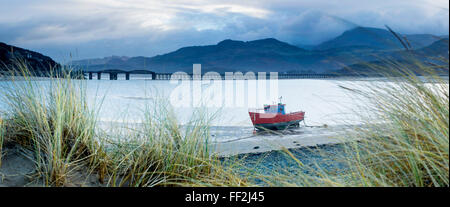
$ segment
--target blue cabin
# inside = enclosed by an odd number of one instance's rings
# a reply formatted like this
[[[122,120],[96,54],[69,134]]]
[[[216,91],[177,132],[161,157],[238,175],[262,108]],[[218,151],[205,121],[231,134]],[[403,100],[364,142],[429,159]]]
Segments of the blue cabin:
[[[274,113],[283,114],[284,116],[285,112],[285,104],[278,103],[280,104],[276,105],[264,105],[264,112],[267,113]]]

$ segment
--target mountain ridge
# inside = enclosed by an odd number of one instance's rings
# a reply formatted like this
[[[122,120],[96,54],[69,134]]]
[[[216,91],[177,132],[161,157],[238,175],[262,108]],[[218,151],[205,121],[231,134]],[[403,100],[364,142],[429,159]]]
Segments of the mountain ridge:
[[[396,55],[395,51],[399,51],[404,49],[402,45],[390,31],[384,29],[365,27],[357,27],[342,33],[337,37],[310,48],[306,49],[272,38],[268,38],[249,41],[245,41],[226,39],[221,41],[214,45],[207,45],[183,47],[171,52],[151,57],[138,56],[134,57],[103,59],[107,62],[97,64],[92,60],[93,64],[80,64],[81,62],[73,61],[75,66],[89,70],[99,70],[115,68],[125,70],[142,69],[168,73],[178,71],[191,72],[193,63],[201,63],[204,71],[228,72],[243,71],[259,71],[264,72],[275,71],[279,72],[294,71],[300,72],[305,71],[310,71],[321,73],[340,69],[344,66],[353,64],[363,61],[373,61],[380,56]],[[405,35],[399,34],[407,39],[409,44],[415,49],[425,48],[441,37],[427,34],[411,34]]]
[[[15,68],[16,64],[24,62],[34,71],[30,72],[36,72],[47,73],[51,68],[55,69],[61,66],[51,58],[40,53],[36,52],[26,49],[18,47],[1,42],[0,43],[0,71],[7,71]]]
[[[370,47],[374,49],[388,50],[397,49],[402,49],[403,47],[396,37],[389,31],[384,29],[367,27],[357,27],[350,30],[345,31],[340,35],[333,39],[324,42],[312,48],[318,50],[323,50],[348,46],[363,46]],[[424,47],[442,38],[436,35],[426,34],[398,34],[404,38],[410,43],[412,48],[417,49]]]

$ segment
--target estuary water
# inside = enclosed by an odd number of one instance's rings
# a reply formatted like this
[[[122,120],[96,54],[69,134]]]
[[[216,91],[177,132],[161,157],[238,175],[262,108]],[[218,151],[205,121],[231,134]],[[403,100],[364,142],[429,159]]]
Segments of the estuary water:
[[[178,122],[183,125],[199,115],[200,111],[211,118],[212,135],[222,141],[226,142],[248,137],[254,137],[252,124],[248,114],[249,109],[262,108],[264,104],[274,104],[280,101],[286,105],[286,112],[305,111],[305,124],[312,126],[335,126],[361,123],[355,113],[361,102],[355,99],[355,95],[339,86],[345,86],[351,88],[360,86],[374,81],[318,79],[304,79],[278,80],[274,81],[244,80],[227,81],[219,80],[211,81],[207,80],[197,81],[180,80],[176,81],[137,79],[130,80],[72,80],[86,87],[86,94],[89,104],[98,111],[98,117],[102,127],[107,129],[124,123],[139,124],[143,119],[145,110],[152,110],[164,107],[172,109]],[[324,133],[323,130],[316,130],[309,128],[305,128],[286,136],[306,136]],[[51,86],[50,81],[44,79],[34,82],[45,91]],[[0,81],[1,90],[12,86],[10,81]],[[0,102],[0,110],[8,110],[5,104]]]
[[[308,79],[298,79],[296,80],[278,80],[273,89],[270,84],[266,82],[265,87],[260,87],[262,84],[245,81],[218,81],[213,83],[206,81],[189,81],[182,83],[158,80],[118,80],[114,81],[104,80],[93,80],[87,81],[87,92],[90,103],[96,103],[100,108],[100,121],[137,123],[141,122],[143,111],[146,107],[152,109],[159,106],[171,106],[180,124],[185,124],[200,110],[212,116],[214,114],[211,125],[216,126],[253,126],[247,112],[256,108],[262,108],[264,104],[271,104],[278,103],[281,96],[281,103],[286,104],[286,112],[305,111],[305,120],[308,125],[337,125],[353,123],[358,123],[357,117],[354,115],[357,105],[362,104],[355,99],[354,95],[339,86],[343,85],[350,87],[354,86],[359,87],[365,82],[363,81],[320,80]]]
[[[225,81],[220,80],[212,81],[174,81],[137,79],[138,80],[99,80],[73,81],[83,84],[86,88],[86,93],[89,104],[99,111],[99,121],[106,122],[139,123],[143,120],[143,112],[147,109],[153,110],[158,107],[171,107],[180,124],[185,124],[191,119],[193,114],[198,114],[199,110],[214,117],[210,124],[214,126],[221,126],[226,127],[230,126],[249,127],[253,126],[247,111],[262,108],[264,104],[274,104],[280,101],[286,105],[286,112],[305,111],[305,123],[309,125],[330,125],[355,124],[359,122],[355,114],[358,106],[365,105],[356,99],[354,94],[339,86],[357,88],[374,81],[317,79],[299,79],[268,81],[249,81],[245,80]],[[45,90],[50,86],[49,81],[44,79],[35,82]],[[0,81],[0,89],[4,90],[12,84],[8,81]],[[0,110],[7,110],[6,104],[0,102]]]

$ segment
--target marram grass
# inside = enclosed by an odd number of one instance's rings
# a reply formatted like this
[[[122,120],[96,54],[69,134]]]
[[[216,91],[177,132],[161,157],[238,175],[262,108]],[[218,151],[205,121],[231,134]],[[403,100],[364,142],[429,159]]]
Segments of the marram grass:
[[[389,62],[382,67],[376,67],[372,69],[386,75],[386,79],[381,83],[377,82],[365,84],[363,88],[347,89],[356,97],[365,100],[368,104],[361,106],[365,111],[358,113],[365,122],[363,126],[354,132],[347,135],[363,138],[359,142],[348,145],[348,161],[354,182],[362,186],[432,186],[436,187],[449,186],[449,84],[447,78],[437,75],[436,70],[445,71],[448,75],[448,57],[435,58],[434,61],[439,61],[442,65],[409,61],[414,64],[405,65],[394,61]]]
[[[209,118],[205,116],[195,116],[184,129],[180,127],[171,109],[167,107],[167,103],[155,103],[162,107],[146,108],[143,116],[144,120],[143,128],[132,133],[125,133],[120,140],[110,139],[97,128],[97,117],[96,110],[89,108],[86,98],[85,80],[74,80],[70,77],[70,73],[60,73],[56,76],[51,74],[45,81],[37,81],[26,64],[20,63],[11,69],[10,80],[6,87],[2,89],[3,100],[8,108],[5,114],[5,124],[7,121],[7,131],[6,138],[33,153],[31,157],[35,163],[35,180],[45,186],[72,186],[74,174],[81,171],[86,176],[95,175],[102,186],[137,186],[141,187],[156,186],[244,186],[248,184],[231,169],[224,167],[217,156],[209,149]]]
[[[72,171],[77,170],[82,163],[96,169],[99,165],[99,156],[103,150],[98,142],[94,139],[95,131],[95,114],[87,106],[84,86],[79,81],[75,82],[67,75],[49,77],[47,82],[42,84],[34,79],[26,64],[17,64],[15,70],[21,74],[20,80],[16,80],[17,76],[12,76],[6,87],[2,89],[4,103],[8,108],[4,122],[7,122],[7,132],[6,136],[8,140],[19,144],[33,153],[32,157],[35,163],[37,176],[45,185],[62,186],[68,183]]]
[[[358,94],[369,100],[370,104],[367,109],[373,113],[377,120],[381,120],[382,124],[375,124],[369,121],[365,123],[365,127],[358,130],[353,136],[365,137],[358,144],[352,145],[354,160],[351,165],[358,174],[358,180],[365,186],[449,186],[449,89],[448,81],[436,76],[427,76],[420,78],[411,74],[402,78],[385,84],[372,84]]]
[[[210,119],[203,112],[196,112],[197,115],[183,127],[180,126],[168,104],[163,101],[156,101],[152,109],[147,107],[144,111],[144,121],[141,128],[133,133],[129,133],[124,137],[120,143],[116,142],[112,150],[116,163],[109,184],[113,186],[224,186],[240,186],[247,185],[246,182],[235,173],[223,165],[209,147],[210,138],[209,129],[209,123]]]
[[[376,186],[437,187],[449,187],[449,86],[448,79],[434,74],[432,66],[416,63],[414,71],[421,71],[420,77],[409,69],[412,65],[404,65],[394,62],[396,64],[387,64],[382,68],[374,68],[380,75],[384,73],[385,77],[373,82],[369,81],[362,86],[357,84],[353,87],[343,86],[343,90],[348,90],[355,100],[363,100],[361,105],[354,111],[364,123],[343,135],[348,140],[358,140],[344,143],[344,152],[334,155],[337,161],[345,163],[347,167],[342,172],[332,172],[328,169],[322,168],[317,165],[314,169],[299,162],[296,174],[286,171],[268,178],[266,182],[284,186]],[[286,156],[295,160],[299,159],[286,151]],[[448,72],[448,60],[440,59],[446,63]],[[313,172],[307,174],[306,171]]]

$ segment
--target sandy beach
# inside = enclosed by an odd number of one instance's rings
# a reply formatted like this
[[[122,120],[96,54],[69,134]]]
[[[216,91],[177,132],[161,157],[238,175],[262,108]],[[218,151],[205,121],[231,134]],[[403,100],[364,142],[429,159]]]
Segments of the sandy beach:
[[[254,167],[253,160],[264,160],[260,169],[272,169],[276,166],[294,166],[297,164],[290,162],[287,158],[282,156],[280,150],[284,148],[289,149],[295,154],[300,155],[305,163],[325,160],[316,158],[323,152],[333,152],[340,149],[335,147],[336,144],[344,142],[340,135],[344,132],[346,128],[338,126],[330,127],[304,127],[282,131],[274,133],[260,132],[253,134],[253,127],[211,127],[212,142],[210,145],[215,153],[224,159],[228,157],[235,156],[246,157],[247,163],[250,167]],[[2,164],[0,167],[0,187],[13,186],[43,186],[43,181],[31,179],[35,173],[34,163],[30,157],[33,157],[27,151],[16,145],[9,144],[4,146],[3,153]],[[71,186],[105,186],[98,181],[98,176],[94,174],[90,174],[82,169],[76,169],[73,177],[71,177]],[[116,130],[120,130],[120,126],[129,130],[130,125],[125,125],[117,123],[102,123],[100,126],[108,128],[114,125]],[[326,149],[316,153],[313,149],[317,148]],[[134,123],[134,127],[139,126]]]
[[[358,126],[354,125],[344,126],[345,125],[323,126],[306,126],[302,125],[301,127],[289,129],[281,131],[260,131],[254,132],[254,128],[249,126],[210,126],[211,140],[210,145],[214,152],[221,157],[225,157],[242,154],[267,152],[275,150],[298,148],[341,143],[348,141],[343,135],[350,130]],[[119,135],[137,130],[138,132],[142,126],[140,123],[129,123],[125,124],[120,122],[99,122],[99,127],[104,133],[108,134],[113,138],[123,138]]]
[[[31,157],[32,157],[31,153],[17,145],[9,144],[3,147],[3,153],[2,162],[0,168],[0,187],[41,187],[46,186],[44,181],[39,179],[35,179],[36,173],[35,164]],[[65,187],[95,187],[106,186],[105,183],[100,183],[97,175],[89,173],[87,169],[81,168],[79,169],[74,169],[73,168],[74,172],[70,178],[70,182],[66,183]]]
[[[351,128],[342,126],[331,126],[326,127],[304,127],[282,131],[272,132],[258,132],[255,134],[246,134],[238,138],[222,138],[218,137],[211,145],[216,153],[223,157],[231,156],[240,154],[257,153],[280,150],[284,148],[289,149],[317,146],[320,145],[327,145],[341,143],[348,141],[343,137],[343,133]],[[253,133],[253,128],[249,127],[230,127],[226,130],[232,131],[239,130],[247,131],[247,133]]]

